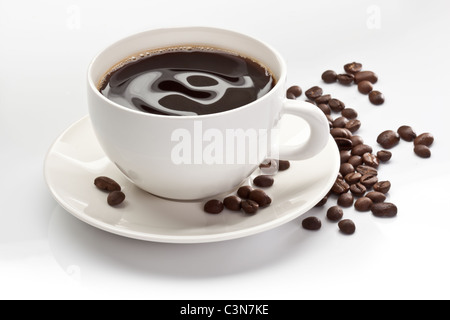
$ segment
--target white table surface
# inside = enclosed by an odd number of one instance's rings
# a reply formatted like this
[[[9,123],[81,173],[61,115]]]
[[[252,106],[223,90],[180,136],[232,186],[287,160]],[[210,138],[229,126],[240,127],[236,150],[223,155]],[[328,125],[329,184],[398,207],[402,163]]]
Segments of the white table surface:
[[[265,0],[251,1],[231,0],[221,3],[213,1],[77,1],[73,0],[23,1],[0,1],[0,166],[2,170],[0,178],[0,299],[68,298],[223,299],[450,299],[450,212],[448,199],[449,163],[450,1],[271,1]],[[181,25],[203,25],[227,28],[249,34],[270,43],[284,55],[289,65],[289,84],[299,84],[305,89],[317,84],[358,111],[363,125],[359,133],[368,143],[379,149],[374,140],[381,131],[409,124],[418,132],[432,132],[436,137],[431,159],[421,159],[413,154],[411,143],[402,142],[393,151],[393,160],[380,170],[380,175],[393,183],[388,200],[398,205],[399,215],[394,219],[381,219],[349,209],[345,209],[345,216],[354,220],[358,229],[354,236],[344,236],[337,231],[337,226],[325,220],[325,209],[315,209],[307,214],[322,218],[324,227],[318,232],[307,232],[300,227],[301,218],[273,230],[246,238],[217,243],[186,245],[151,243],[127,239],[98,230],[76,219],[54,201],[44,181],[43,170],[45,154],[55,139],[71,124],[87,114],[85,85],[86,69],[92,57],[105,46],[124,36],[147,29]],[[324,84],[319,77],[327,69],[341,71],[344,64],[355,60],[363,63],[366,69],[376,71],[381,78],[375,87],[386,95],[386,103],[379,107],[372,106],[356,89]]]

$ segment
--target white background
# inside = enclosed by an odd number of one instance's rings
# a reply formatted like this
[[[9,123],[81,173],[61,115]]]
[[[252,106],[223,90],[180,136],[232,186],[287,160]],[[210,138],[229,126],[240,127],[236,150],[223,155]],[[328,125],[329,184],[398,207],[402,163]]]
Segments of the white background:
[[[0,299],[37,298],[244,299],[450,299],[450,212],[448,199],[449,163],[450,5],[449,1],[307,1],[229,0],[224,2],[192,0],[160,1],[12,1],[0,0]],[[305,89],[317,84],[358,111],[363,125],[359,134],[377,150],[376,137],[382,130],[395,129],[404,124],[412,125],[418,133],[431,131],[436,137],[431,159],[421,159],[413,154],[411,143],[402,142],[393,151],[393,160],[380,169],[380,176],[393,182],[388,200],[398,204],[398,218],[385,220],[346,208],[345,216],[354,220],[358,229],[352,237],[339,234],[336,224],[324,220],[326,209],[335,202],[331,201],[322,209],[314,209],[306,214],[321,217],[324,225],[318,233],[302,230],[298,219],[276,229],[247,238],[218,243],[187,245],[149,243],[123,238],[95,229],[75,219],[54,201],[45,183],[42,170],[46,151],[64,129],[87,114],[85,83],[87,65],[98,51],[115,40],[146,29],[185,25],[202,25],[226,28],[249,34],[273,45],[285,56],[289,66],[289,84],[299,84]],[[319,77],[326,68],[341,72],[344,64],[355,60],[362,62],[365,68],[376,71],[381,78],[375,87],[386,94],[386,103],[378,108],[372,105],[356,89],[324,84]]]

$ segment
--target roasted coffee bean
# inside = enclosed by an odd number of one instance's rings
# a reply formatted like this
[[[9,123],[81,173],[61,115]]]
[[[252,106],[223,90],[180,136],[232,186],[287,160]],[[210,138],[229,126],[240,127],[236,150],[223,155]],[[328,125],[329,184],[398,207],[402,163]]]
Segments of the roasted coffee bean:
[[[359,72],[354,75],[355,79],[355,83],[358,84],[363,81],[368,81],[374,84],[378,81],[378,77],[374,72],[370,71],[362,71],[360,72]]]
[[[344,178],[347,174],[352,173],[356,170],[355,169],[351,164],[347,163],[342,163],[340,167],[340,172]]]
[[[389,151],[385,150],[381,150],[377,152],[377,156],[380,161],[385,162],[389,161],[391,159],[392,155],[393,154]]]
[[[257,202],[250,200],[243,200],[241,203],[241,207],[245,213],[251,214],[255,214],[258,210],[259,209],[259,205]]]
[[[324,82],[327,83],[333,83],[337,81],[337,73],[331,70],[328,70],[324,72],[321,77]]]
[[[402,125],[404,126],[399,127],[397,131],[398,135],[399,133],[400,138],[408,142],[410,142],[414,140],[417,136],[417,135],[413,129],[412,128],[412,127],[406,125]]]
[[[345,105],[342,101],[332,98],[334,99],[330,99],[330,101],[328,103],[332,111],[336,112],[340,112],[345,109]]]
[[[320,229],[322,225],[320,219],[319,219],[316,217],[307,217],[309,218],[305,218],[302,222],[303,229],[315,231]]]
[[[252,190],[253,192],[253,188],[249,186],[243,186],[239,188],[237,192],[238,196],[242,199],[248,199],[248,198],[250,194]]]
[[[329,100],[331,99],[331,95],[330,94],[326,94],[321,96],[316,99],[315,100],[315,101],[317,105],[322,104],[328,104]]]
[[[329,104],[322,104],[324,103],[320,104],[319,103],[318,107],[325,115],[329,115],[331,114],[331,110],[329,106],[327,105]]]
[[[224,204],[220,201],[215,199],[207,201],[204,206],[204,211],[211,214],[217,214],[222,212],[224,208]]]
[[[341,115],[350,120],[356,119],[358,117],[358,113],[354,109],[350,108],[345,108],[345,109],[341,111]]]
[[[422,133],[414,139],[414,145],[424,145],[428,147],[429,147],[433,144],[434,140],[434,136],[430,133]]]
[[[338,206],[331,206],[327,211],[327,218],[332,221],[338,221],[342,219],[343,215],[343,209]]]
[[[274,179],[272,176],[266,175],[258,175],[253,181],[254,185],[255,185],[258,187],[266,188],[271,187],[274,183]]]
[[[355,233],[356,229],[356,227],[353,221],[349,219],[347,219],[340,221],[338,224],[338,226],[341,232],[347,235],[351,235]]]
[[[359,165],[361,166],[356,167],[356,171],[361,174],[364,175],[369,174],[377,176],[378,173],[377,169],[374,168],[369,166],[363,165]]]
[[[373,206],[373,202],[370,198],[366,197],[362,197],[358,199],[355,202],[354,206],[356,210],[361,212],[370,211],[372,206]]]
[[[289,169],[290,167],[290,162],[287,160],[279,160],[278,163],[278,170],[281,171],[285,171]]]
[[[355,74],[361,71],[362,69],[362,64],[357,62],[352,62],[345,65],[344,64],[344,69],[346,73],[353,74]]]
[[[302,91],[301,87],[300,87],[296,85],[293,85],[295,86],[291,86],[287,91],[287,94],[291,94],[296,98],[300,97],[301,96],[303,91]]]
[[[421,144],[414,146],[414,150],[415,154],[422,158],[430,158],[431,156],[431,152],[430,148],[424,145],[419,145]]]
[[[120,191],[121,189],[120,185],[115,181],[112,179],[108,177],[102,176],[98,177],[94,180],[94,182],[95,186],[99,189],[101,190],[110,192],[115,191]]]
[[[344,128],[349,121],[347,118],[341,116],[341,117],[336,118],[332,123],[334,128]]]
[[[378,177],[375,175],[370,174],[366,174],[362,176],[361,175],[360,182],[362,184],[367,188],[370,188],[378,182]]]
[[[232,211],[240,211],[241,207],[241,203],[242,201],[239,197],[235,196],[229,196],[225,198],[223,202],[224,207]]]
[[[380,192],[384,194],[388,193],[391,187],[391,183],[388,181],[378,181],[373,187],[374,190]]]
[[[346,207],[351,207],[353,203],[354,199],[353,195],[352,194],[347,192],[348,193],[341,194],[338,198],[337,203],[339,206]]]
[[[339,149],[339,150],[344,151],[352,150],[353,145],[351,140],[346,138],[336,138],[334,139]]]
[[[398,133],[392,130],[386,130],[379,134],[377,138],[377,142],[384,148],[386,149],[390,149],[397,145],[400,141],[400,137]]]
[[[259,189],[254,189],[256,190],[252,190],[249,195],[249,199],[254,201],[258,203],[258,204],[261,208],[266,207],[271,204],[272,200],[263,190]]]
[[[335,138],[339,138],[338,137],[342,138],[346,138],[349,139],[352,137],[352,133],[348,129],[344,128],[333,128],[330,130],[330,134]]]
[[[369,166],[371,167],[378,168],[379,164],[379,161],[375,154],[369,153],[364,153],[362,157],[364,164]]]
[[[380,203],[385,201],[386,199],[386,195],[380,192],[374,191],[372,191],[366,194],[367,199],[368,198],[371,199],[373,203]]]
[[[371,210],[373,214],[374,215],[378,217],[395,217],[397,214],[398,210],[396,206],[392,203],[383,202],[381,203],[376,203],[372,206]]]
[[[352,184],[358,183],[362,177],[362,175],[360,173],[356,172],[352,172],[350,173],[346,174],[344,178],[347,183]]]
[[[364,141],[362,137],[358,135],[354,135],[349,139],[351,139],[353,146],[354,147],[358,145],[364,144]]]
[[[373,150],[371,146],[364,144],[359,144],[361,145],[354,146],[351,152],[352,156],[353,155],[363,156],[366,153],[372,153]]]
[[[340,163],[342,164],[348,162],[349,158],[350,160],[350,156],[351,156],[349,151],[340,151]]]
[[[324,206],[327,202],[328,198],[328,196],[326,196],[320,200],[315,206],[316,207],[320,207]]]
[[[331,190],[333,192],[339,195],[348,192],[348,191],[350,188],[350,186],[342,179],[338,178],[335,182]]]
[[[354,75],[350,74],[338,74],[337,79],[340,84],[345,85],[349,85],[353,83],[354,81]]]
[[[107,203],[111,206],[116,206],[120,204],[124,201],[126,196],[125,195],[122,191],[113,191],[108,195],[107,199]]]
[[[384,94],[379,91],[375,90],[374,90],[369,93],[369,100],[372,104],[376,105],[380,105],[384,103],[385,101],[385,99]]]
[[[345,128],[349,130],[352,134],[353,133],[360,129],[361,125],[361,123],[360,121],[356,119],[351,119],[353,120],[350,120],[346,123]]]
[[[286,98],[290,100],[295,100],[296,98],[296,97],[293,93],[289,92],[286,93]]]
[[[363,94],[369,94],[373,89],[373,84],[369,81],[365,80],[358,83],[358,91]]]
[[[322,88],[318,87],[319,86],[314,86],[306,91],[305,94],[306,95],[308,99],[314,100],[321,96],[322,96],[323,92]]]
[[[352,156],[346,161],[349,163],[355,168],[358,167],[358,166],[363,164],[363,161],[361,156]]]
[[[365,186],[364,185],[360,183],[358,183],[350,185],[350,190],[353,195],[358,196],[363,196],[367,190]]]

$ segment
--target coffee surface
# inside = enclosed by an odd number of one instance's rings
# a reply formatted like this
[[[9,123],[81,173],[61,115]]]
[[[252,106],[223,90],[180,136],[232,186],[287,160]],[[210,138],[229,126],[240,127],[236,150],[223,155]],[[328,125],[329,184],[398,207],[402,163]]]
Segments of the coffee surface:
[[[275,84],[274,79],[268,69],[251,59],[229,52],[211,48],[195,47],[181,47],[168,49],[140,55],[105,76],[100,87],[100,92],[109,99],[126,107],[154,114],[186,116],[211,114],[234,109],[245,105],[260,98],[271,90]]]

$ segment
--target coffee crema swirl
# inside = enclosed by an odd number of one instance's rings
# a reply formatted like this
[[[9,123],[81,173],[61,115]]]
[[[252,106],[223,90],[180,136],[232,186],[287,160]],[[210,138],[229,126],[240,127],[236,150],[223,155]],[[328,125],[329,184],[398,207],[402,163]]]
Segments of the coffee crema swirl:
[[[155,114],[181,116],[202,115],[222,112],[240,107],[258,99],[270,91],[275,86],[275,79],[267,68],[255,61],[235,53],[215,48],[214,47],[177,47],[158,50],[139,55],[119,64],[103,78],[99,85],[100,92],[109,99],[121,105],[132,109]]]

